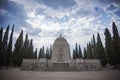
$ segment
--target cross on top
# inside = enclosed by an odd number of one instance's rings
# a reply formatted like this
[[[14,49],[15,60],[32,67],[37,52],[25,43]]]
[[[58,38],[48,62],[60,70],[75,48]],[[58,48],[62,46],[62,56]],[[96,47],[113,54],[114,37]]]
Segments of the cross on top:
[[[60,34],[60,37],[62,37],[62,34]]]

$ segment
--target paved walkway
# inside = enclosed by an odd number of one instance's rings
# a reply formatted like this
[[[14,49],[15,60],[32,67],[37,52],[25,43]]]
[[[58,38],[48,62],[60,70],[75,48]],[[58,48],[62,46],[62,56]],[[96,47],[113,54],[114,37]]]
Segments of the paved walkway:
[[[52,72],[49,72],[45,71],[47,72],[37,71],[22,71],[18,68],[13,68],[9,69],[0,69],[0,80],[120,80],[120,71],[111,70],[107,71],[89,71],[73,72],[54,72],[56,71]]]

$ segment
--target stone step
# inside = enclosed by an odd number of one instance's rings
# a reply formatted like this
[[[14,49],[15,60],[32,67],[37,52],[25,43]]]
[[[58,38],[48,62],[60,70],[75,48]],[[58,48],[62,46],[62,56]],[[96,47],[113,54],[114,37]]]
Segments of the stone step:
[[[76,69],[74,68],[56,68],[52,67],[54,68],[47,68],[46,71],[76,71]]]
[[[45,70],[48,71],[75,71],[77,69],[70,67],[69,68],[69,63],[55,63],[54,62],[53,67],[49,67]]]

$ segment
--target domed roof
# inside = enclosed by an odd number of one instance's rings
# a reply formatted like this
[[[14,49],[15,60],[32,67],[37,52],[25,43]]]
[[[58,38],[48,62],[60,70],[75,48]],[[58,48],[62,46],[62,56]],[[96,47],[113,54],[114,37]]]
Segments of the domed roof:
[[[55,42],[58,41],[68,41],[63,37],[62,37],[61,33],[60,35],[55,41]]]

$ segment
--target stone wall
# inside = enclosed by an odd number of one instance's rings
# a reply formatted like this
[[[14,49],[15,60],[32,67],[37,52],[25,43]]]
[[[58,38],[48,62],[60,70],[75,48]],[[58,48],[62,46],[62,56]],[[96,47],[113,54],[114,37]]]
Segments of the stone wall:
[[[76,59],[76,69],[79,70],[87,70],[85,71],[91,70],[89,71],[97,70],[101,70],[102,68],[101,64],[99,59],[78,59],[80,60]]]
[[[42,59],[23,59],[22,65],[21,66],[21,70],[43,70],[41,71],[50,70],[54,71],[57,70],[55,71],[59,70],[64,71],[66,68],[66,72],[67,71],[71,70],[70,71],[76,70],[74,71],[90,71],[101,70],[102,68],[100,61],[101,60],[95,59],[75,59],[68,62],[70,63],[55,63],[50,59],[46,60],[45,58],[40,58]],[[59,65],[61,66],[58,66]]]
[[[36,59],[23,59],[22,65],[21,66],[21,70],[46,70],[46,59],[42,58],[44,59],[38,59],[40,60]]]

